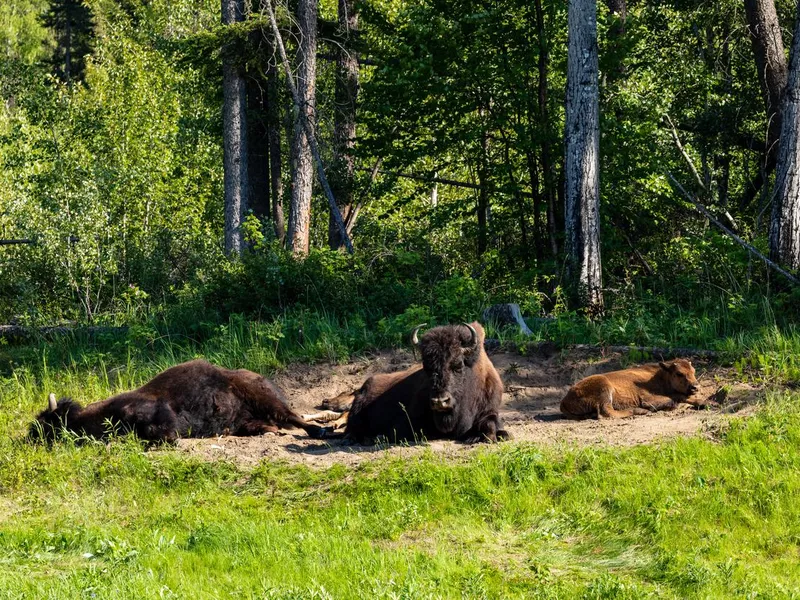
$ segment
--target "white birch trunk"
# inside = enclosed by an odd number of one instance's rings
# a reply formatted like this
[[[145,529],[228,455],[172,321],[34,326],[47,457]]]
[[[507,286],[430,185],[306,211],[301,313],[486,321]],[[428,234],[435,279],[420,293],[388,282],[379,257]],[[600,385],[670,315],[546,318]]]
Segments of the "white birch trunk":
[[[292,180],[291,201],[287,236],[289,247],[294,253],[305,256],[309,251],[309,235],[311,216],[311,205],[314,171],[313,159],[301,116],[297,115],[295,122],[292,146]],[[304,111],[312,130],[315,119],[316,58],[317,50],[317,0],[299,0],[297,17],[300,36],[300,40],[297,57],[297,86],[299,94],[300,111]]]
[[[596,0],[570,0],[568,16],[568,65],[566,98],[565,157],[565,215],[568,275],[577,292],[580,305],[592,314],[602,311],[603,304],[601,271],[599,216],[599,128],[597,16]]]
[[[225,209],[224,240],[225,252],[229,255],[239,255],[243,247],[242,222],[247,206],[247,196],[248,180],[247,174],[246,99],[246,86],[233,57],[228,56],[223,48],[223,132],[224,201]],[[225,25],[244,20],[244,11],[243,0],[222,0],[222,20]]]
[[[790,56],[788,78],[783,100],[781,129],[776,169],[776,175],[769,241],[771,259],[788,268],[796,270],[800,269],[800,2],[798,2],[798,14],[796,18]]]

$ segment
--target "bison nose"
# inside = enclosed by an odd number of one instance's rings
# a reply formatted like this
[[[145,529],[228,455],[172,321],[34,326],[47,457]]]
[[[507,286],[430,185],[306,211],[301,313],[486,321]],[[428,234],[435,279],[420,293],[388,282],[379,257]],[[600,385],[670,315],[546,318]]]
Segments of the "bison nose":
[[[451,397],[447,396],[440,397],[436,397],[431,399],[431,405],[433,409],[439,411],[446,410],[450,409],[452,405],[452,401]]]
[[[696,393],[698,390],[699,389],[697,385],[692,384],[692,385],[689,386],[689,393],[692,394]]]

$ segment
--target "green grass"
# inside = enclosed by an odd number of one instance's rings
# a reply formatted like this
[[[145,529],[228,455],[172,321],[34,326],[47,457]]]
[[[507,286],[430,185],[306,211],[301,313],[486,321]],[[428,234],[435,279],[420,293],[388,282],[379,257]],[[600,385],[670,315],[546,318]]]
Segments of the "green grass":
[[[643,598],[800,597],[800,419],[800,393],[772,391],[755,417],[735,420],[713,440],[698,437],[633,448],[551,448],[511,442],[446,460],[432,451],[406,460],[379,457],[355,469],[339,466],[320,471],[268,461],[251,470],[223,462],[207,463],[167,447],[146,452],[135,439],[121,438],[108,443],[29,445],[22,436],[51,389],[87,402],[140,384],[164,367],[201,354],[229,367],[243,366],[267,373],[294,360],[341,360],[386,341],[362,323],[328,318],[304,320],[302,341],[295,324],[249,323],[235,319],[198,340],[140,325],[126,337],[89,341],[75,337],[0,348],[0,598]],[[797,330],[766,327],[716,344],[746,376],[775,382],[796,379],[800,342]]]
[[[431,451],[412,459],[380,459],[353,470],[340,466],[320,471],[266,462],[248,472],[226,463],[205,463],[168,449],[146,452],[132,439],[76,446],[64,442],[51,449],[22,443],[17,432],[7,430],[0,445],[0,598],[581,598],[798,597],[800,588],[800,396],[772,396],[756,417],[737,421],[715,441],[696,438],[628,449],[546,449],[515,443],[480,449],[459,461],[444,461]]]

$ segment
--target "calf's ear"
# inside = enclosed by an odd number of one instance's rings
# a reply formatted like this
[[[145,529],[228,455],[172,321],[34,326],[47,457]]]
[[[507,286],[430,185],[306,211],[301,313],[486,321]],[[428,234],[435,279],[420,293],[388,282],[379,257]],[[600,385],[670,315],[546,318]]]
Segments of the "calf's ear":
[[[662,361],[660,363],[659,361],[659,366],[663,369],[668,371],[672,371],[674,367],[674,365],[673,364],[669,364]]]

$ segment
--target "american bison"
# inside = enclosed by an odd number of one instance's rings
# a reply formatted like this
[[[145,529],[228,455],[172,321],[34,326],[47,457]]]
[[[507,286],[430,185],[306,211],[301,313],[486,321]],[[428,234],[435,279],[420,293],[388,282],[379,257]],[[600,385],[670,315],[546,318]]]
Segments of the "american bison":
[[[698,388],[695,370],[690,361],[683,359],[673,361],[648,364],[633,368],[588,377],[573,385],[562,400],[560,406],[561,413],[571,417],[583,418],[595,415],[599,418],[623,418],[663,410],[671,410],[677,407],[679,402],[686,402],[698,406],[704,405],[704,402],[690,400],[690,396],[696,393]]]
[[[207,437],[223,434],[249,436],[278,431],[280,427],[299,427],[315,438],[322,438],[329,430],[307,422],[289,408],[281,390],[259,374],[246,370],[226,370],[202,360],[194,360],[167,369],[140,388],[83,407],[69,399],[63,399],[56,403],[55,395],[50,395],[48,409],[40,413],[30,429],[30,435],[35,438],[42,436],[51,442],[62,428],[78,434],[101,438],[107,437],[111,431],[134,432],[143,440],[172,442],[178,437]]]
[[[344,435],[362,444],[380,438],[393,442],[441,438],[455,439],[471,443],[482,441],[495,441],[509,437],[502,424],[499,413],[504,385],[484,350],[484,329],[476,322],[471,324],[437,327],[430,330],[420,340],[417,336],[422,325],[415,329],[412,338],[422,355],[422,364],[397,373],[381,374],[370,377],[354,395]]]

